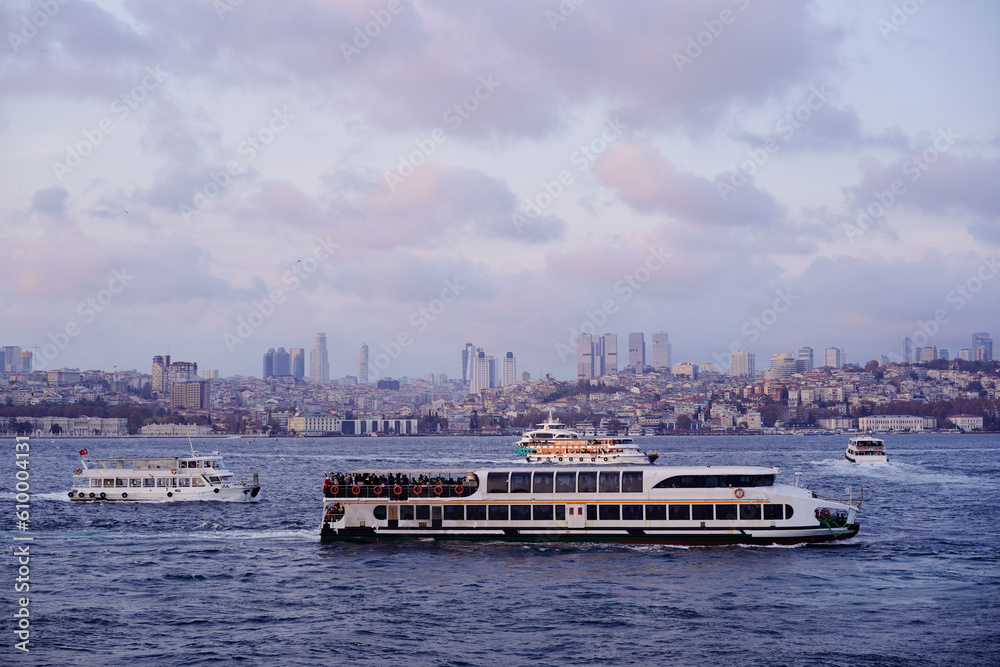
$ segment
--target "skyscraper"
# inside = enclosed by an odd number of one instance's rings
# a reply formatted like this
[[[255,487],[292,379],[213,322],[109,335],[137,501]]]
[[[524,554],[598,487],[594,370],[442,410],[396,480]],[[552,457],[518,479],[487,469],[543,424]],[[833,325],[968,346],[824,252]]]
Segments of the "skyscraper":
[[[171,360],[169,355],[163,356],[154,356],[152,363],[152,370],[151,391],[164,394],[168,391],[169,385],[169,368]]]
[[[20,353],[20,371],[28,373],[32,372],[33,368],[33,352],[26,350],[22,350]]]
[[[814,355],[812,347],[802,347],[798,349],[797,367],[797,371],[801,373],[811,371],[814,367]]]
[[[644,334],[640,332],[638,333],[629,333],[629,356],[628,360],[629,366],[636,373],[640,373],[644,372],[646,361],[646,355],[644,338]]]
[[[507,386],[516,384],[517,380],[517,363],[513,353],[509,351],[506,355],[503,362],[501,382],[501,386]]]
[[[462,352],[462,377],[466,382],[471,381],[472,366],[476,356],[476,347],[470,342],[465,345],[465,346]]]
[[[671,370],[671,352],[669,340],[669,336],[667,332],[654,332],[652,335],[651,356],[652,366],[657,370]]]
[[[482,350],[478,350],[471,364],[470,394],[478,394],[483,390],[489,388],[489,366],[487,358],[485,354]]]
[[[617,334],[604,334],[600,340],[600,368],[596,371],[601,375],[609,375],[616,374],[618,370],[617,355]]]
[[[366,343],[363,343],[360,349],[359,356],[359,384],[369,384],[369,349]]]
[[[846,352],[840,348],[830,347],[824,351],[824,366],[835,368],[839,368],[847,363]]]
[[[291,355],[283,347],[279,347],[274,358],[274,372],[275,376],[291,376]]]
[[[3,356],[3,361],[0,365],[0,372],[19,372],[21,348],[18,346],[2,346]]]
[[[310,362],[310,379],[314,382],[322,384],[329,384],[329,368],[326,333],[317,333],[315,337],[315,346],[311,353]]]
[[[593,336],[590,334],[580,334],[578,337],[577,360],[577,379],[588,379],[595,377],[594,358],[594,347]]]
[[[993,361],[992,344],[992,340],[987,332],[977,332],[972,334],[972,348],[974,356],[976,360]],[[981,347],[984,351],[981,353],[977,353],[976,350]]]
[[[903,362],[909,362],[913,361],[913,345],[911,337],[904,337],[903,340],[902,350]]]
[[[751,377],[755,375],[755,357],[752,352],[745,350],[739,350],[730,354],[730,367],[729,374],[733,376],[749,376]]]
[[[262,379],[266,379],[275,375],[275,358],[276,352],[274,348],[269,348],[263,357]]]
[[[293,378],[297,380],[303,378],[305,374],[305,350],[302,348],[291,348],[290,351],[292,371]]]

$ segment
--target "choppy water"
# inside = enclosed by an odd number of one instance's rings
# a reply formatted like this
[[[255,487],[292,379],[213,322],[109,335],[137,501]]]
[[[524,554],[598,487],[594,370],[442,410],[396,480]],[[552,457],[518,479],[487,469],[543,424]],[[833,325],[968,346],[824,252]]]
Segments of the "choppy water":
[[[890,464],[860,467],[843,460],[844,436],[639,438],[662,453],[660,463],[782,465],[779,481],[790,482],[793,465],[809,489],[840,496],[847,485],[866,487],[860,535],[845,543],[796,547],[731,547],[699,548],[438,543],[355,545],[321,544],[318,539],[322,473],[363,467],[488,465],[511,460],[513,438],[230,439],[194,442],[202,451],[220,450],[237,476],[259,471],[263,490],[254,503],[75,504],[65,497],[82,446],[95,456],[185,453],[183,440],[33,440],[31,444],[31,531],[14,531],[14,457],[11,439],[0,454],[0,527],[3,541],[0,664],[63,665],[201,665],[240,662],[252,665],[731,665],[994,665],[1000,663],[1000,532],[997,521],[1000,492],[1000,436],[887,436]],[[14,534],[31,536],[31,653],[14,649],[15,563]]]

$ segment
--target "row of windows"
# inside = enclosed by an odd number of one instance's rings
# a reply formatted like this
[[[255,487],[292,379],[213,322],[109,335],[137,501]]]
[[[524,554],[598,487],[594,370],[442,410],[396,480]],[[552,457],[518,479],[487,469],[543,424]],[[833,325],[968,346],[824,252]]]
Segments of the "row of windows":
[[[774,486],[774,474],[768,475],[685,475],[670,477],[659,482],[652,488],[725,488]]]
[[[634,521],[743,520],[774,520],[791,519],[794,510],[790,505],[772,504],[726,504],[622,504],[590,504],[585,506],[586,518],[590,520]],[[434,506],[436,518],[452,520],[484,521],[489,520],[520,521],[565,520],[567,513],[567,505],[526,504],[520,505],[475,505],[447,504],[442,507]],[[391,508],[398,511],[398,520],[431,520],[431,505],[399,505]],[[376,505],[374,509],[374,517],[379,520],[384,520],[388,517],[386,505]],[[570,516],[576,511],[583,515],[584,507],[569,506]]]
[[[90,478],[90,487],[111,488],[164,487],[175,487],[206,486],[201,477],[173,477],[153,477],[124,479],[120,478],[112,479],[108,478],[102,479]],[[212,483],[220,483],[219,477],[213,476],[209,478]],[[222,483],[231,483],[232,477],[221,478]],[[77,486],[86,486],[85,482]]]
[[[632,471],[502,472],[489,472],[487,478],[487,493],[619,493],[641,493],[643,489],[643,471]]]

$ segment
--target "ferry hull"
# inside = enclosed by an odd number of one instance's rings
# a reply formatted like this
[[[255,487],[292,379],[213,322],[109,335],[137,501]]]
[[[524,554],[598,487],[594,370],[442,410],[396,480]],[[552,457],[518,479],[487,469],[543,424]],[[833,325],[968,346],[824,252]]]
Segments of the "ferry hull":
[[[860,525],[856,522],[841,528],[819,528],[815,527],[764,529],[706,529],[702,531],[646,529],[581,530],[497,529],[480,530],[470,529],[395,529],[357,527],[337,529],[324,526],[321,532],[321,541],[362,543],[424,541],[498,541],[526,543],[607,543],[645,545],[697,546],[752,545],[789,545],[830,542],[849,539],[857,535]]]
[[[213,490],[193,492],[186,490],[177,491],[176,489],[166,492],[160,489],[150,492],[145,492],[141,489],[119,489],[74,491],[69,497],[71,501],[78,502],[153,502],[176,501],[230,501],[240,499],[250,500],[258,495],[261,487],[230,487],[228,488],[219,488],[217,493]]]

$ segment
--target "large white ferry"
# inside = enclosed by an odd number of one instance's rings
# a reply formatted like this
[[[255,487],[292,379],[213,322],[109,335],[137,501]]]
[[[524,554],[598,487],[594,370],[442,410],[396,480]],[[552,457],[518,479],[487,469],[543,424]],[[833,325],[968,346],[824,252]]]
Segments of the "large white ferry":
[[[256,497],[260,490],[258,474],[254,473],[250,479],[240,479],[227,469],[220,454],[200,455],[192,449],[191,456],[174,457],[86,458],[82,460],[82,467],[73,470],[73,485],[67,496],[74,501],[135,501],[222,500],[249,499]]]
[[[888,460],[883,440],[869,436],[858,436],[850,439],[845,454],[845,458],[852,463],[872,463],[887,462]]]
[[[536,429],[526,431],[515,445],[515,454],[524,456],[528,463],[573,464],[587,463],[600,465],[604,464],[615,465],[625,463],[652,463],[659,457],[656,451],[643,452],[636,447],[631,437],[617,437],[604,435],[594,436],[585,436],[552,417],[551,412],[548,418],[538,425]]]
[[[617,469],[587,466],[543,466],[530,468],[423,470],[375,470],[327,474],[323,488],[322,540],[364,542],[431,539],[440,540],[500,540],[526,542],[596,542],[685,545],[784,544],[833,541],[857,535],[861,498],[841,500],[825,497],[798,486],[775,484],[776,468],[746,466],[628,466]]]

